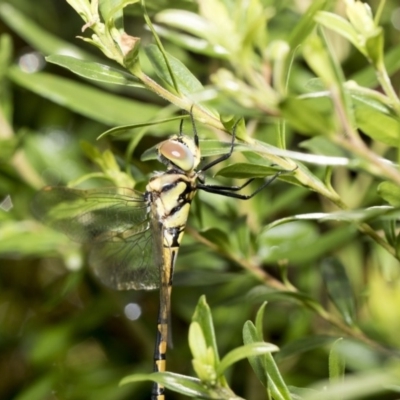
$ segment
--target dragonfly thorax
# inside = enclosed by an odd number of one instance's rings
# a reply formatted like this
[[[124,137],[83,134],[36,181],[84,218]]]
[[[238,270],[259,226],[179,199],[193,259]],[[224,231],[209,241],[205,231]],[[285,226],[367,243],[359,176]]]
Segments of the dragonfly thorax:
[[[176,135],[167,140],[162,142],[158,147],[158,153],[160,161],[167,165],[168,169],[177,168],[186,173],[193,171],[198,165],[200,161],[200,151],[194,140],[188,136]]]

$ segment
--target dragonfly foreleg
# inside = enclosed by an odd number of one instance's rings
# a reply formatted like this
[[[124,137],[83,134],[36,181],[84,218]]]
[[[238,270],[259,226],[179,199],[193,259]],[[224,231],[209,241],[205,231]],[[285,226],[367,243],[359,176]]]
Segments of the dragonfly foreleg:
[[[203,188],[205,187],[223,191],[233,191],[231,192],[239,191],[246,187],[248,185],[256,179],[254,178],[252,178],[250,179],[240,186],[231,186],[217,185],[201,184],[197,184],[197,188],[207,191],[208,190]]]
[[[253,197],[262,190],[273,182],[277,178],[282,174],[287,171],[279,171],[269,179],[268,179],[258,188],[252,193],[247,195],[240,194],[235,192],[240,190],[246,186],[255,179],[254,178],[249,180],[241,186],[230,186],[232,187],[227,186],[209,185],[198,183],[197,188],[204,191],[228,197],[235,198],[243,200],[247,200]]]
[[[198,172],[201,173],[222,162],[230,158],[233,152],[235,143],[236,135],[236,130],[237,126],[240,121],[240,119],[235,122],[235,123],[232,130],[232,135],[230,147],[229,151],[211,162],[202,167]]]

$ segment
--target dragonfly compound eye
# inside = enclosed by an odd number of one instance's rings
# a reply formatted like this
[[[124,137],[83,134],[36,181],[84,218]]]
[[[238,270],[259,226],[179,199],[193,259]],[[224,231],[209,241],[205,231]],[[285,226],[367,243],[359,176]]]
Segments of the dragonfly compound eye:
[[[181,143],[177,141],[171,140],[167,140],[161,144],[159,148],[159,152],[163,157],[171,162],[182,170],[186,172],[191,171],[194,167],[194,155],[188,147]]]

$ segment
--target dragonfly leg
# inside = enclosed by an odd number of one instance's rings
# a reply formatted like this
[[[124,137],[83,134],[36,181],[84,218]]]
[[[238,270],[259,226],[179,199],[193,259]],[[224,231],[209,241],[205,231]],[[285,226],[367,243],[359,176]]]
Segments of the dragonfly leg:
[[[233,192],[242,190],[245,187],[255,180],[255,178],[252,178],[250,179],[240,186],[231,186],[217,185],[201,184],[197,184],[197,188],[207,191],[208,190],[203,188],[205,187],[210,188],[210,189],[214,189],[224,191],[231,191]]]
[[[237,126],[240,121],[240,119],[235,122],[235,123],[232,130],[232,134],[231,143],[229,151],[211,162],[202,167],[200,171],[197,172],[201,173],[222,162],[230,158],[233,152],[235,143]]]
[[[243,200],[247,200],[253,197],[262,190],[273,182],[277,178],[282,174],[287,171],[279,171],[269,179],[268,179],[258,188],[254,192],[249,195],[244,195],[235,192],[240,190],[249,184],[253,179],[251,179],[241,186],[233,186],[231,187],[227,186],[209,185],[198,183],[197,188],[204,191],[228,197],[235,198]]]

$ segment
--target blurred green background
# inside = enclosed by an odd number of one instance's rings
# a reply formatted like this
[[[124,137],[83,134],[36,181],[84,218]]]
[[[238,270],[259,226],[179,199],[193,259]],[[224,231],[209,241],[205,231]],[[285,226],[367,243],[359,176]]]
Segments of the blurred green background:
[[[309,6],[345,16],[345,2],[276,1],[268,0],[248,2],[228,0],[212,3],[162,0],[146,2],[147,10],[167,51],[179,60],[210,92],[200,99],[210,108],[227,117],[245,117],[248,136],[274,149],[285,148],[298,153],[282,153],[300,166],[295,179],[285,176],[248,202],[199,193],[195,201],[177,263],[172,302],[173,349],[168,351],[168,370],[193,376],[187,338],[189,322],[200,295],[205,294],[212,310],[220,354],[242,344],[242,327],[246,320],[252,319],[263,301],[268,300],[263,337],[282,348],[275,358],[285,381],[297,395],[307,397],[306,388],[321,389],[334,374],[328,362],[336,339],[335,354],[346,366],[346,382],[355,381],[336,399],[400,399],[400,374],[400,296],[397,216],[398,194],[393,187],[376,189],[385,180],[398,185],[398,178],[371,155],[398,162],[399,106],[378,96],[391,97],[378,83],[376,65],[345,38],[325,28],[326,54],[308,39],[311,34]],[[87,248],[46,227],[32,217],[30,205],[35,192],[45,185],[66,185],[90,174],[104,179],[86,180],[82,186],[91,187],[122,183],[133,184],[142,191],[151,172],[164,168],[154,160],[141,161],[141,154],[179,129],[179,120],[150,126],[149,122],[180,115],[180,108],[147,89],[134,84],[116,85],[84,78],[45,60],[46,55],[63,54],[118,67],[78,36],[89,36],[79,15],[65,0],[0,0],[1,33],[0,76],[0,399],[50,399],[149,399],[150,383],[117,386],[125,375],[151,372],[158,303],[158,292],[114,292],[100,285],[87,267]],[[234,19],[241,8],[263,13],[266,35],[250,48],[240,47],[227,55],[218,52],[218,45],[225,41],[228,49],[237,39],[221,21],[220,42],[209,39],[192,47],[184,28],[160,13],[167,10],[186,10],[209,19],[218,17],[218,6]],[[353,79],[363,88],[377,91],[358,95],[375,113],[356,108],[356,127],[362,127],[361,141],[371,150],[363,153],[362,146],[325,132],[340,132],[339,107],[327,105],[325,90],[331,90]],[[384,4],[379,23],[383,30],[385,60],[395,98],[400,84],[400,6],[397,0],[368,1],[374,13]],[[252,400],[268,398],[246,360],[240,362],[227,374],[230,385],[237,395]],[[155,42],[138,3],[125,8],[125,29],[130,35],[141,38],[141,48]],[[196,124],[207,155],[206,140],[228,141],[231,137],[206,124]],[[142,124],[146,126],[125,131],[125,137],[97,139],[102,132],[119,125]],[[276,164],[273,159],[253,153],[246,158],[236,153],[231,162],[245,162],[259,165]],[[141,70],[164,85],[146,54],[140,49]],[[329,54],[342,72],[330,80],[325,55]],[[393,205],[394,213],[386,215],[380,208],[372,218],[366,214],[371,206]],[[316,92],[320,94],[309,104],[289,103]],[[341,209],[345,214],[324,219],[310,213],[335,213]],[[294,51],[279,64],[284,42]],[[273,221],[302,214],[309,215],[272,226]],[[240,184],[230,176],[221,178],[222,184]],[[184,399],[184,395],[168,392],[167,399]],[[115,157],[116,164],[106,162],[109,149]],[[260,75],[270,84],[256,88]],[[370,234],[359,223],[364,217],[369,224]],[[219,167],[210,174],[209,183],[217,182],[220,177],[213,178]],[[188,119],[184,125],[184,133],[192,133]],[[346,210],[359,209],[361,214],[346,214]],[[290,76],[286,89],[279,85]],[[328,157],[316,162],[316,155]],[[129,310],[140,312],[131,318]],[[261,176],[250,171],[247,176]]]

